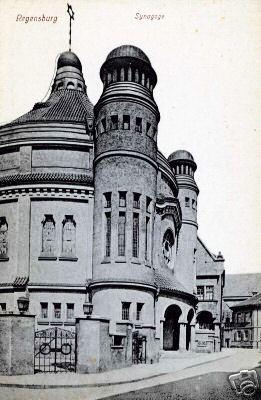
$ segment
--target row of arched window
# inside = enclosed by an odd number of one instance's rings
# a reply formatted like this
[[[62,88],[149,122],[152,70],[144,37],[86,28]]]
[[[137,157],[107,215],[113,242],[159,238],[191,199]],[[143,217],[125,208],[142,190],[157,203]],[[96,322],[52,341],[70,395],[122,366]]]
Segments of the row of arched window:
[[[102,79],[104,84],[104,86],[110,85],[111,83],[128,81],[140,84],[145,87],[152,92],[154,87],[151,81],[151,78],[137,68],[130,66],[126,66],[128,67],[115,68],[110,71],[108,71],[104,72]]]
[[[42,222],[42,243],[41,254],[40,258],[51,258],[55,257],[57,249],[56,241],[57,237],[56,232],[56,224],[52,214],[45,214],[44,220]],[[62,233],[61,254],[61,258],[76,258],[76,223],[72,215],[65,215],[65,216],[62,222]]]

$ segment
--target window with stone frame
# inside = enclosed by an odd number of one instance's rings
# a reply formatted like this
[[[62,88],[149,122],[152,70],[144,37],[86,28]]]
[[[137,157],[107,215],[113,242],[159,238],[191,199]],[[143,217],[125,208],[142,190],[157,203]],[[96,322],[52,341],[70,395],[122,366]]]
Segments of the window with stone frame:
[[[105,206],[107,208],[111,208],[111,192],[106,192],[105,194],[104,192]]]
[[[76,255],[76,223],[72,215],[65,215],[65,217],[62,223],[62,257],[74,258]]]
[[[137,303],[136,310],[136,320],[138,321],[142,320],[142,311],[144,304],[145,303]]]
[[[41,302],[40,304],[41,310],[40,317],[43,319],[47,319],[48,317],[48,303],[46,302]]]
[[[0,312],[5,312],[6,310],[6,303],[0,303]]]
[[[190,207],[190,198],[189,197],[185,197],[185,207]]]
[[[42,248],[41,250],[42,256],[48,257],[52,257],[55,255],[56,245],[56,231],[55,222],[52,214],[45,214],[44,219],[42,222]]]
[[[105,257],[110,257],[111,253],[111,212],[106,212],[105,215]]]
[[[139,210],[140,206],[140,199],[141,195],[138,193],[133,193],[133,208],[138,208]]]
[[[118,229],[118,256],[125,256],[126,240],[126,213],[124,212],[119,212]]]
[[[130,128],[130,115],[123,115],[123,122],[122,127],[123,125],[123,130],[129,130]]]
[[[67,303],[66,314],[67,319],[73,319],[74,317],[74,303]]]
[[[214,286],[206,286],[205,300],[214,300]]]
[[[197,296],[198,300],[204,300],[204,286],[197,286]]]
[[[132,252],[132,256],[136,258],[140,257],[139,256],[139,214],[137,213],[133,213],[133,235]]]
[[[106,132],[106,127],[107,129],[106,124],[106,118],[102,118],[101,120],[100,127],[100,133],[102,133]]]
[[[0,261],[6,259],[8,259],[8,225],[6,219],[6,217],[0,217]]]
[[[117,130],[118,128],[118,115],[111,115],[111,119],[110,126],[111,130]]]
[[[138,132],[142,133],[142,118],[138,117],[136,117],[136,122],[135,131]]]
[[[130,318],[130,307],[131,303],[129,302],[122,302],[122,320],[129,320]]]
[[[53,315],[54,319],[61,319],[61,303],[53,303]]]
[[[128,194],[124,191],[120,191],[119,194],[119,207],[126,207],[126,194]]]

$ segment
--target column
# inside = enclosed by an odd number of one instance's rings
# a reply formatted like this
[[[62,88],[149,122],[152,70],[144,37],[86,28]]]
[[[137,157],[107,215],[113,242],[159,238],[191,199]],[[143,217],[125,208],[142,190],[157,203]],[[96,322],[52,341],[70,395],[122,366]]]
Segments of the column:
[[[192,325],[191,323],[190,327],[191,331],[190,340],[190,349],[191,351],[195,351],[195,325]]]
[[[187,323],[183,322],[180,322],[179,325],[180,329],[179,344],[179,350],[182,351],[186,351],[186,327]]]

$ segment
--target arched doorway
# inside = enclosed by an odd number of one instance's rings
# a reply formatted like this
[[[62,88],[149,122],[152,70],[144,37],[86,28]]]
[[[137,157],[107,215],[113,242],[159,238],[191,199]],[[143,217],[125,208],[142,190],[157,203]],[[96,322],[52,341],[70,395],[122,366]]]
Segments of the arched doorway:
[[[165,320],[163,324],[163,349],[166,350],[178,350],[179,348],[179,341],[180,329],[178,321],[180,316],[182,313],[181,308],[176,305],[170,305],[166,310],[164,316]]]
[[[199,329],[210,330],[214,330],[214,326],[213,321],[214,319],[211,312],[207,311],[201,311],[197,316],[196,322],[198,330]]]
[[[193,309],[190,309],[187,316],[187,320],[186,333],[186,350],[188,350],[190,349],[191,335],[191,325],[190,325],[192,320],[194,316],[194,312]]]

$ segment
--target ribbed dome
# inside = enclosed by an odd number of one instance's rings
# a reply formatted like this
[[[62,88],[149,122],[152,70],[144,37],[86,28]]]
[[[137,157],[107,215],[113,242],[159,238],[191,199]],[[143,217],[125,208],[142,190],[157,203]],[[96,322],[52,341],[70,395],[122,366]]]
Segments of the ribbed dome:
[[[68,66],[74,67],[82,71],[82,66],[80,61],[76,54],[70,51],[62,52],[58,59],[57,66],[57,68],[60,68]]]
[[[189,160],[194,161],[194,159],[191,153],[185,150],[178,150],[174,152],[168,157],[168,161],[183,160]]]
[[[122,45],[112,50],[109,54],[106,59],[107,61],[113,58],[124,57],[131,57],[136,58],[142,60],[150,65],[150,60],[142,50],[135,46],[129,45]]]

